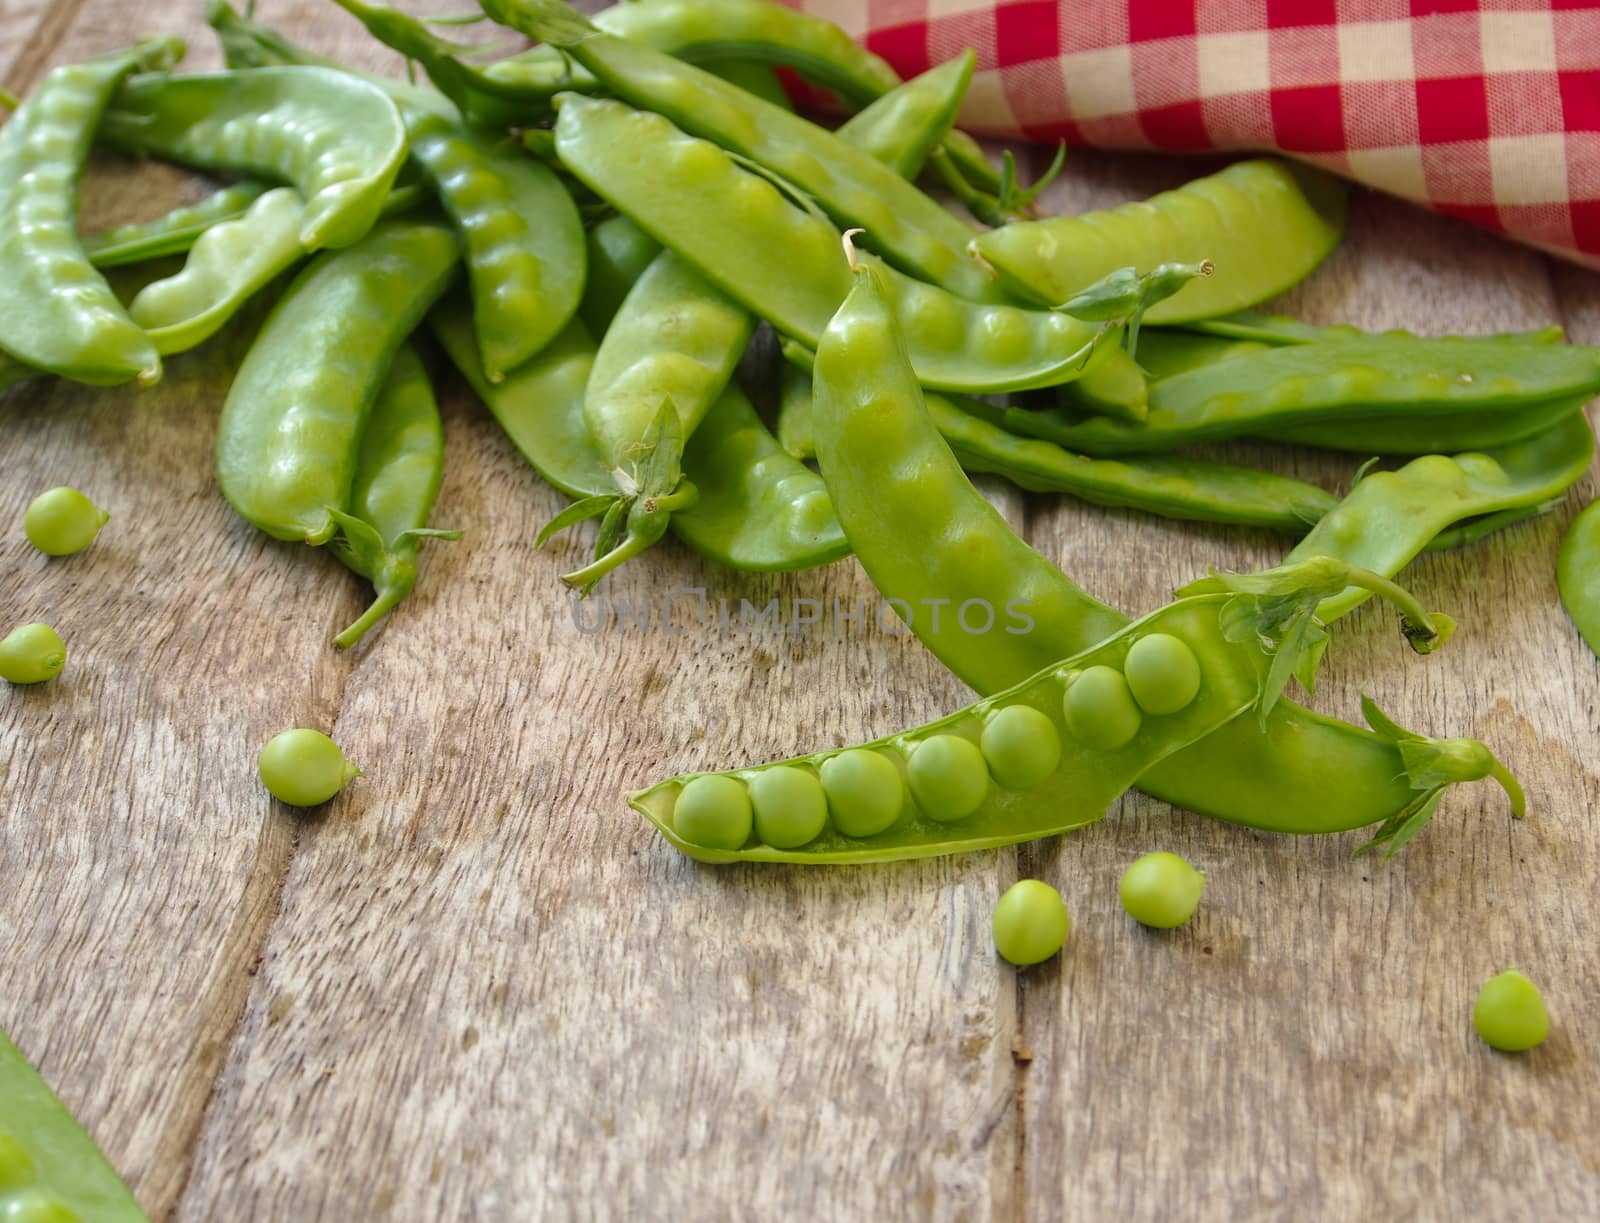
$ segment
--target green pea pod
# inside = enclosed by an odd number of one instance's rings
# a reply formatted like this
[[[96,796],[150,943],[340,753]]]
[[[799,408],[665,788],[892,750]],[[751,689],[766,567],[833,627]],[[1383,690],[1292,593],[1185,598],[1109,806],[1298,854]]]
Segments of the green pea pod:
[[[0,1211],[6,1219],[63,1222],[80,1219],[90,1223],[148,1223],[148,1219],[100,1150],[5,1034],[0,1031]]]
[[[785,90],[771,67],[760,63],[738,60],[732,60],[710,66],[708,70],[721,79],[770,104],[792,110]]]
[[[617,4],[596,13],[595,24],[612,34],[711,69],[730,58],[788,68],[834,92],[848,104],[860,108],[890,92],[902,83],[893,69],[830,21],[765,0],[655,0],[648,4]],[[585,70],[571,66],[554,46],[542,46],[486,67],[486,76],[546,91],[547,97],[565,88],[591,92],[596,84]],[[977,143],[960,131],[951,131],[944,139],[940,152],[973,186],[989,192],[997,191],[1001,181]]]
[[[1593,395],[1586,389],[1573,395],[1529,402],[1513,402],[1501,410],[1350,420],[1332,420],[1291,427],[1263,429],[1258,436],[1292,444],[1315,446],[1361,454],[1424,455],[1438,452],[1443,444],[1453,449],[1491,449],[1520,442],[1550,429],[1583,408]]]
[[[424,367],[411,346],[400,346],[363,429],[347,513],[337,514],[342,533],[330,545],[341,563],[372,582],[378,597],[362,616],[334,639],[339,648],[350,648],[409,594],[416,582],[418,543],[425,538],[459,540],[461,531],[429,529],[426,524],[436,502],[444,471],[444,434],[437,404]]]
[[[1082,377],[1061,387],[1062,404],[1083,411],[1137,423],[1148,416],[1148,379],[1140,365],[1122,349],[1109,345],[1107,350]]]
[[[1582,413],[1576,413],[1554,428],[1523,443],[1488,452],[1422,456],[1397,470],[1365,474],[1345,499],[1327,513],[1285,559],[1290,562],[1323,554],[1335,548],[1343,560],[1384,573],[1398,572],[1447,527],[1473,517],[1537,507],[1564,493],[1587,471],[1594,453],[1593,435]],[[1336,619],[1364,601],[1369,593],[1354,587],[1324,601],[1317,614],[1325,621]]]
[[[1314,325],[1286,316],[1272,315],[1251,310],[1242,310],[1231,314],[1181,323],[1183,331],[1228,340],[1248,340],[1272,345],[1314,343],[1331,339],[1390,338],[1417,338],[1415,333],[1400,329],[1378,332],[1364,331],[1348,324]],[[1536,344],[1558,344],[1564,342],[1564,330],[1558,325],[1548,325],[1540,328],[1481,337]]]
[[[745,169],[714,144],[682,134],[665,118],[612,101],[562,94],[556,133],[561,159],[573,174],[701,271],[714,285],[786,334],[813,347],[849,287],[849,273],[838,252],[839,233],[830,222],[792,203],[766,178]],[[1057,384],[1082,375],[1107,333],[1062,314],[970,302],[885,267],[884,278],[920,381],[931,388],[979,393]]]
[[[183,269],[174,276],[148,284],[130,303],[129,314],[147,333],[163,356],[189,350],[215,334],[250,298],[305,256],[299,239],[306,207],[294,188],[278,188],[260,197],[237,219],[218,222],[198,236]]]
[[[272,536],[319,545],[332,538],[341,525],[336,514],[346,512],[367,415],[398,349],[445,286],[459,258],[459,245],[452,231],[437,224],[384,221],[352,249],[322,255],[298,275],[268,317],[233,381],[218,426],[217,471],[223,494],[241,516]]]
[[[1279,434],[1329,422],[1458,421],[1482,414],[1492,418],[1549,405],[1559,417],[1562,405],[1585,400],[1600,390],[1600,349],[1568,345],[1534,345],[1487,339],[1366,339],[1267,348],[1157,381],[1151,384],[1148,417],[1138,425],[1101,418],[1075,421],[1057,412],[1013,410],[1006,417],[1008,427],[1095,455],[1149,452],[1245,434]]]
[[[51,70],[0,130],[0,284],[0,350],[35,368],[92,384],[155,383],[161,376],[161,361],[153,343],[128,316],[102,275],[91,264],[76,235],[78,184],[98,122],[115,90],[131,72],[166,67],[182,56],[184,44],[171,38],[147,41],[130,50]]]
[[[1599,503],[1592,503],[1574,518],[1563,538],[1557,564],[1558,589],[1563,606],[1592,652],[1600,655],[1600,514]]]
[[[809,353],[803,370],[787,360],[780,372],[780,395],[777,419],[777,436],[782,448],[798,460],[814,459],[817,447],[815,409],[810,368]]]
[[[976,55],[969,50],[890,91],[864,108],[839,128],[836,135],[889,167],[893,172],[911,182],[917,178],[932,151],[940,146],[951,130],[975,69]],[[910,142],[899,134],[910,130],[920,134]]]
[[[82,239],[83,248],[93,264],[101,268],[117,267],[186,253],[200,236],[215,224],[239,218],[262,195],[270,189],[270,184],[246,181],[220,188],[198,203],[182,206],[154,220],[121,226]]]
[[[408,149],[404,125],[393,101],[380,89],[349,75],[320,67],[282,66],[181,76],[157,74],[134,77],[123,83],[101,124],[100,138],[119,147],[206,169],[258,174],[294,184],[308,207],[300,240],[307,249],[348,247],[366,234],[377,220]]]
[[[579,312],[589,330],[597,334],[604,334],[634,284],[661,252],[661,246],[626,216],[615,215],[592,227],[587,234],[587,277]]]
[[[1346,193],[1339,181],[1317,170],[1259,158],[1238,163],[1172,191],[1111,210],[1009,224],[975,239],[974,250],[999,272],[1002,282],[1022,299],[1051,304],[1062,302],[1119,267],[1213,260],[1217,274],[1190,283],[1147,312],[1150,323],[1169,323],[1231,312],[1278,294],[1307,276],[1337,244],[1344,225]]]
[[[866,228],[865,242],[902,269],[959,296],[977,300],[1001,299],[988,274],[965,255],[973,230],[865,150],[780,107],[772,106],[681,60],[599,30],[559,0],[483,0],[485,13],[522,33],[559,46],[618,99],[665,116],[686,131],[712,141],[771,170],[811,195],[840,225]]]

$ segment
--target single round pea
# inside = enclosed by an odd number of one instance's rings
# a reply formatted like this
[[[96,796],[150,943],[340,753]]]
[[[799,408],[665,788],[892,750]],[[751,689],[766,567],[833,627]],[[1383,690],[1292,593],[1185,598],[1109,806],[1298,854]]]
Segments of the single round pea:
[[[673,812],[673,824],[678,836],[691,844],[713,849],[734,850],[741,848],[749,838],[752,827],[751,801],[745,786],[733,778],[722,775],[707,775],[691,780],[679,793]]]
[[[970,740],[953,734],[939,734],[921,742],[909,753],[908,778],[913,797],[926,815],[939,822],[952,822],[964,819],[976,812],[983,802],[988,790],[989,776],[982,753]]]
[[[258,759],[258,775],[270,793],[284,803],[299,807],[314,807],[331,800],[348,781],[363,775],[362,770],[348,761],[333,740],[317,730],[297,728],[282,732],[267,742]]]
[[[1084,670],[1069,684],[1064,697],[1064,711],[1068,727],[1074,736],[1090,747],[1100,750],[1111,750],[1121,747],[1133,739],[1140,729],[1142,717],[1122,673],[1107,665],[1095,665]]]
[[[1061,742],[1055,724],[1042,712],[1028,705],[1014,705],[996,711],[986,720],[981,737],[981,750],[990,772],[1001,786],[1013,790],[1025,790],[1037,785],[1053,774],[1060,762]]]
[[[1052,887],[1038,880],[1022,880],[1010,887],[999,899],[993,916],[992,929],[996,949],[1003,958],[1015,965],[1024,966],[1039,963],[1057,954],[1065,943],[1070,925],[1068,913],[1060,894]]]
[[[25,510],[24,527],[26,535],[36,548],[52,557],[70,555],[87,548],[110,517],[79,490],[65,486],[59,486],[42,493]]]
[[[1128,652],[1124,667],[1125,678],[1134,699],[1145,713],[1159,715],[1176,713],[1191,704],[1199,692],[1201,677],[1199,663],[1192,649],[1181,639],[1166,633],[1152,633],[1136,641]]]
[[[1542,1043],[1548,1035],[1549,1018],[1538,987],[1519,971],[1511,969],[1491,978],[1480,989],[1473,1008],[1473,1022],[1478,1035],[1493,1048],[1508,1052],[1526,1051]]]
[[[0,1206],[0,1219],[5,1223],[80,1223],[80,1216],[62,1201],[35,1189],[28,1189]]]
[[[821,784],[811,772],[794,766],[778,766],[761,771],[749,779],[748,788],[756,835],[763,843],[778,848],[795,848],[807,844],[821,833],[827,822],[827,801]]]
[[[845,751],[824,761],[819,771],[833,824],[843,835],[857,838],[871,836],[890,828],[900,816],[905,802],[904,784],[899,771],[889,759],[876,751],[858,748]]]
[[[52,679],[62,670],[66,659],[66,646],[54,629],[40,621],[17,627],[0,641],[0,677],[13,684],[24,685],[39,683]]]
[[[0,1194],[16,1190],[33,1183],[36,1179],[36,1173],[31,1157],[16,1139],[6,1134],[0,1134]]]
[[[1204,891],[1205,877],[1180,856],[1167,852],[1154,852],[1138,857],[1122,875],[1119,891],[1123,907],[1136,921],[1148,927],[1167,929],[1182,925],[1192,916]]]

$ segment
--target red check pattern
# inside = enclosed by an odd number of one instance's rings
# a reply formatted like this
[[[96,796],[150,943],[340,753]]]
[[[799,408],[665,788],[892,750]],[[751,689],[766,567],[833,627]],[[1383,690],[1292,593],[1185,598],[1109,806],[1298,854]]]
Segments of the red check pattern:
[[[983,0],[786,0],[792,5],[833,20],[908,77],[971,46],[979,59],[961,123],[979,134],[1128,149],[1276,150],[1591,266],[1600,267],[1600,3],[1569,0]]]

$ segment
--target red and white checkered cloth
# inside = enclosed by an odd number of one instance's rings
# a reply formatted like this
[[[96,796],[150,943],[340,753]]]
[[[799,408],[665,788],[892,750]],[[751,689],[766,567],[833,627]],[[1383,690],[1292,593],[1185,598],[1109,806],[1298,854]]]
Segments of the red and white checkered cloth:
[[[1600,267],[1600,3],[1569,0],[997,0],[786,0],[792,5],[833,20],[908,77],[971,46],[978,65],[961,122],[977,133],[1116,148],[1190,150],[1276,150],[1591,266]]]

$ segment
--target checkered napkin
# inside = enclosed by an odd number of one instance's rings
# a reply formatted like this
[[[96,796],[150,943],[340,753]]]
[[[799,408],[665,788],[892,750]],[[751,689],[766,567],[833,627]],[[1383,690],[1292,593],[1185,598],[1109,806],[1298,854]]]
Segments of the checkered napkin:
[[[909,77],[971,46],[979,59],[961,123],[977,133],[1116,148],[1190,150],[1276,150],[1587,265],[1600,268],[1600,3],[1571,0],[1020,0],[786,0],[811,13],[830,18]]]

